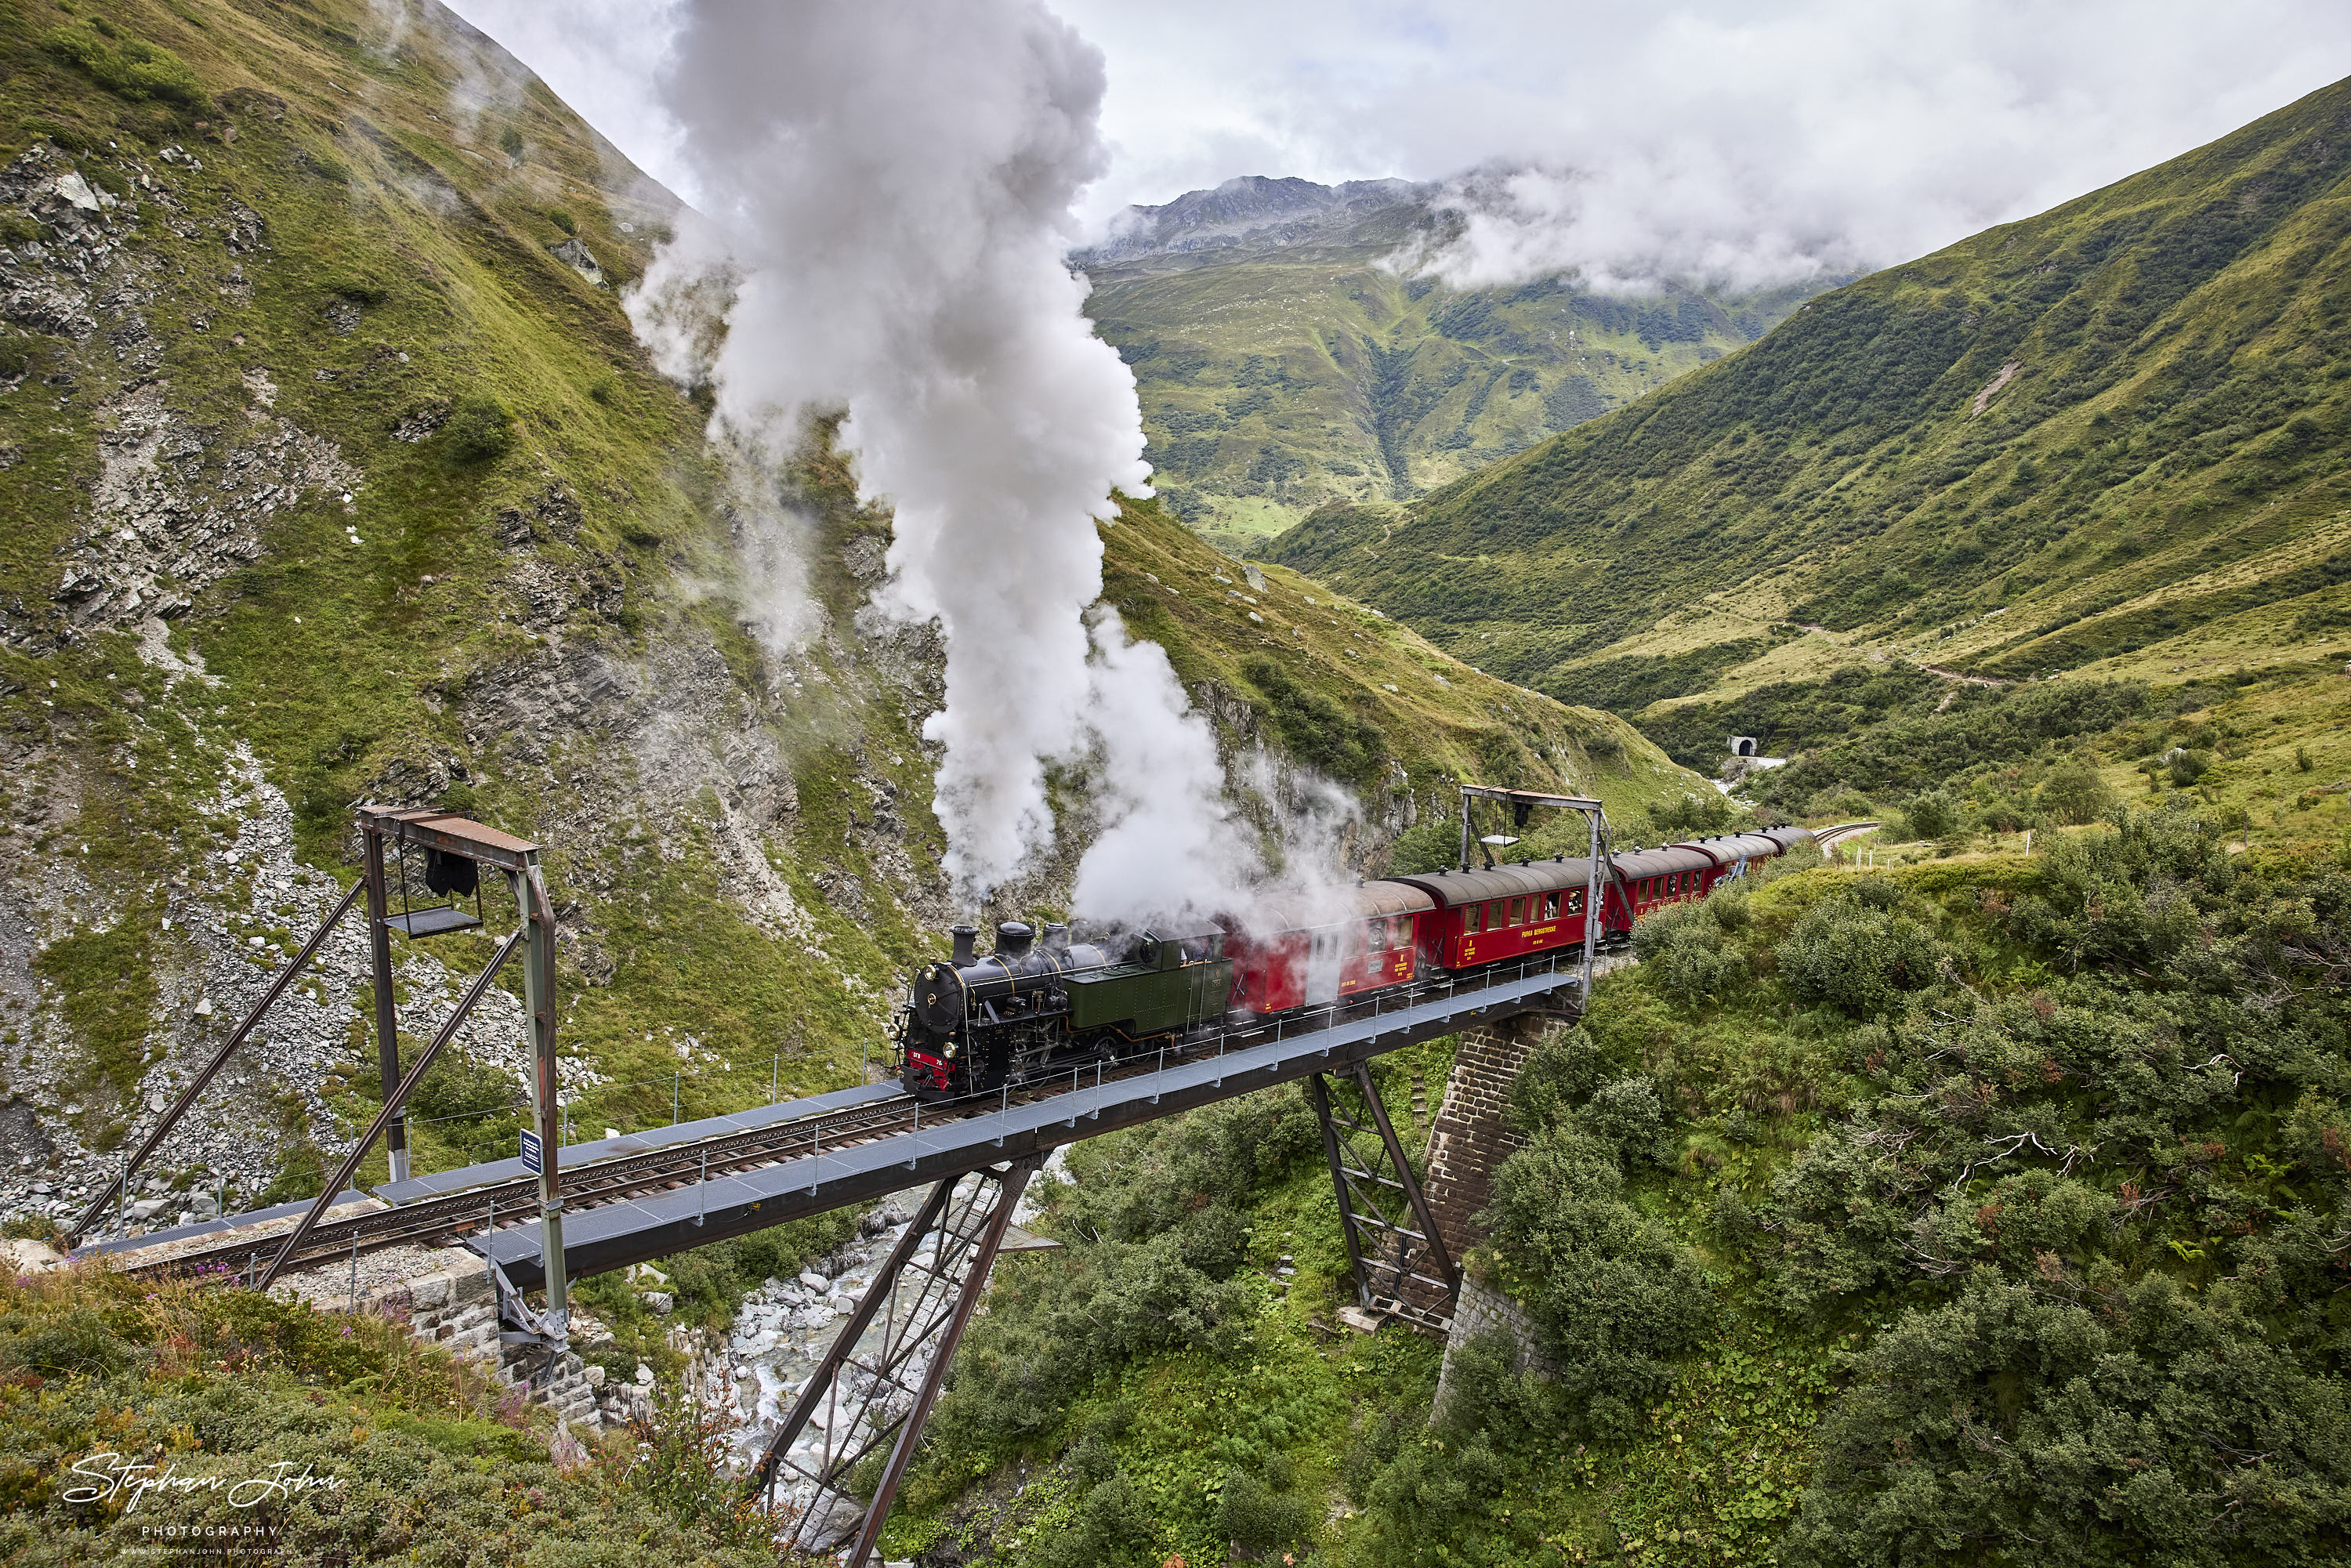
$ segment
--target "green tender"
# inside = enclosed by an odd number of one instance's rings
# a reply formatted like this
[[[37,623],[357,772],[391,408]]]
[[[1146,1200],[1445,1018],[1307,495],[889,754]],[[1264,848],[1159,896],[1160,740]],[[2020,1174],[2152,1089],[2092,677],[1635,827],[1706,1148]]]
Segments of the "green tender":
[[[1140,966],[1123,966],[1069,978],[1064,983],[1070,998],[1070,1027],[1078,1033],[1113,1027],[1131,1036],[1162,1033],[1220,1017],[1227,1008],[1232,979],[1232,962],[1219,959],[1165,970]]]

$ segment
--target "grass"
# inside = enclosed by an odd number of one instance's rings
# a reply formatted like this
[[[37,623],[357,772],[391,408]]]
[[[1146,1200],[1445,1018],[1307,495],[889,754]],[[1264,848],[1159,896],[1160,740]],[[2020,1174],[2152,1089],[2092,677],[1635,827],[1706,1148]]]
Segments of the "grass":
[[[1801,302],[1802,288],[1751,297],[1679,291],[1622,300],[1581,294],[1553,279],[1513,288],[1458,292],[1378,265],[1414,236],[1417,208],[1388,207],[1313,239],[1092,266],[1088,312],[1136,371],[1157,484],[1178,516],[1231,554],[1260,554],[1264,541],[1328,501],[1368,502],[1415,497],[1655,390],[1759,336]]]
[[[1271,661],[1284,684],[1309,694],[1342,722],[1361,723],[1377,735],[1376,760],[1345,780],[1364,790],[1374,813],[1408,793],[1419,814],[1450,817],[1458,808],[1449,782],[1456,779],[1593,793],[1621,821],[1635,821],[1644,806],[1708,788],[1666,758],[1622,720],[1590,708],[1567,707],[1477,670],[1404,627],[1290,570],[1263,565],[1261,591],[1235,564],[1174,521],[1157,503],[1129,504],[1104,531],[1104,594],[1134,634],[1159,643],[1189,688],[1210,684],[1248,704],[1258,731],[1280,733],[1278,693],[1263,690],[1247,673],[1251,661]],[[1220,714],[1232,741],[1251,741]]]
[[[1499,672],[1566,700],[1607,691],[1627,715],[1657,697],[1721,699],[1836,660],[1821,638],[1742,648],[1772,623],[1820,623],[1850,650],[2008,679],[2124,674],[2166,679],[2260,669],[2306,658],[2339,592],[2343,498],[2337,430],[2344,419],[2342,300],[2329,284],[2344,245],[2341,152],[2312,131],[2340,113],[2346,89],[2326,89],[2211,145],[2101,191],[1813,299],[1767,337],[1642,401],[1447,486],[1395,517],[1329,507],[1288,534],[1270,552],[1408,621],[1453,652],[1491,637]],[[2024,370],[1977,411],[1976,397],[2008,362]]]

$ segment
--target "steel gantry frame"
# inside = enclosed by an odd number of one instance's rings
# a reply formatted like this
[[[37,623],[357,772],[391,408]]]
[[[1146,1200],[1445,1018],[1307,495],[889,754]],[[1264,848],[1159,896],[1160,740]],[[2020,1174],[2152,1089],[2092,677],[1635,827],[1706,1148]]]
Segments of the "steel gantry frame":
[[[855,1538],[845,1563],[867,1564],[949,1365],[1009,1230],[1011,1217],[1040,1159],[1033,1156],[937,1182],[863,1293],[773,1436],[751,1476],[750,1491],[778,1525],[778,1541],[800,1552],[829,1552]],[[845,1490],[856,1467],[895,1437],[870,1502],[861,1503]],[[778,1503],[778,1490],[788,1473],[813,1489],[805,1507]],[[799,1437],[813,1425],[821,1435],[812,1456],[795,1457]],[[878,1340],[860,1349],[877,1315],[883,1318]]]
[[[1438,1230],[1426,1197],[1396,1134],[1366,1063],[1357,1062],[1347,1074],[1312,1074],[1306,1082],[1319,1121],[1360,1308],[1439,1333],[1448,1325],[1458,1303],[1461,1275]],[[1368,1151],[1357,1143],[1367,1133],[1374,1141]],[[1335,1091],[1353,1090],[1353,1103]]]
[[[518,1325],[559,1355],[566,1345],[568,1281],[563,1260],[559,1086],[556,1051],[556,917],[544,883],[539,846],[472,821],[435,810],[360,805],[354,812],[362,841],[362,874],[275,977],[258,1000],[76,1221],[69,1240],[81,1240],[130,1188],[131,1180],[292,983],[308,967],[329,936],[360,897],[366,900],[379,1070],[387,1092],[382,1109],[346,1154],[339,1171],[284,1240],[256,1284],[264,1290],[277,1280],[328,1211],[345,1196],[344,1185],[380,1135],[387,1142],[392,1183],[411,1178],[404,1106],[419,1081],[488,989],[496,974],[518,948],[523,953],[526,1025],[531,1049],[530,1103],[542,1156],[538,1185],[548,1310],[542,1314],[519,1313]],[[518,915],[518,925],[406,1071],[400,1060],[390,935],[394,928],[416,937],[461,926],[455,920],[432,925],[418,912],[391,913],[385,845],[413,845],[504,873]]]
[[[1581,977],[1584,995],[1589,996],[1598,944],[1593,936],[1596,923],[1604,919],[1604,893],[1614,878],[1610,831],[1603,802],[1593,799],[1462,783],[1460,867],[1469,870],[1473,843],[1482,843],[1473,826],[1473,800],[1489,800],[1511,806],[1513,826],[1523,826],[1531,810],[1538,806],[1574,810],[1585,818],[1589,830],[1589,875],[1585,905],[1586,938],[1583,943]]]

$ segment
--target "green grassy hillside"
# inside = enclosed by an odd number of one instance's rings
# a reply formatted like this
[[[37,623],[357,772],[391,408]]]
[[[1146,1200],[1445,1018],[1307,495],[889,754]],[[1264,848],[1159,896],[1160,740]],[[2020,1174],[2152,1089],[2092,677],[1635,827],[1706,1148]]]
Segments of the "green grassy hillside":
[[[2341,858],[2231,852],[2225,828],[2170,808],[2040,842],[2040,854],[1910,867],[1891,876],[1775,865],[1737,891],[1644,922],[1640,964],[1603,979],[1587,1019],[1537,1043],[1511,1096],[1522,1145],[1503,1165],[1471,1273],[1521,1301],[1556,1378],[1515,1374],[1508,1339],[1456,1345],[1448,1396],[1435,1402],[1438,1346],[1389,1325],[1366,1340],[1332,1322],[1353,1290],[1311,1110],[1289,1088],[1079,1145],[1041,1222],[1065,1247],[1008,1261],[887,1538],[900,1554],[1052,1568],[1237,1557],[1357,1568],[2047,1563],[2293,1563],[2339,1560],[2351,1520],[2342,1242],[2346,1218],[2341,954],[2351,893]],[[1408,1125],[1415,1077],[1445,1070],[1445,1041],[1384,1058],[1374,1073],[1394,1119]]]
[[[1120,254],[1087,264],[1093,288],[1087,309],[1136,371],[1158,484],[1177,514],[1237,555],[1327,502],[1374,503],[1409,498],[1627,402],[1761,336],[1813,289],[1731,298],[1669,287],[1650,298],[1604,298],[1552,278],[1515,288],[1459,292],[1378,266],[1431,222],[1425,207],[1407,193],[1388,204],[1245,234],[1213,248]]]
[[[2121,676],[2167,683],[2304,663],[2335,647],[2351,618],[2345,559],[2344,430],[2351,412],[2350,86],[2337,84],[2160,168],[1811,300],[1765,339],[1650,396],[1394,512],[1333,506],[1289,532],[1270,552],[1410,622],[1444,647],[1541,691],[1630,713],[1661,698],[1731,696],[1772,683],[1813,685],[1839,666],[1906,663],[1997,679]]]
[[[842,1082],[880,1031],[900,977],[951,918],[921,722],[939,701],[939,649],[924,630],[861,628],[889,532],[821,432],[784,482],[732,472],[704,443],[705,405],[657,375],[633,340],[615,291],[643,267],[675,204],[490,41],[434,7],[20,4],[0,13],[0,490],[11,524],[0,539],[0,1086],[38,1125],[0,1170],[0,1205],[58,1207],[226,1024],[196,1004],[302,937],[323,890],[353,875],[348,810],[358,800],[442,804],[544,842],[565,923],[563,1029],[586,1125],[701,1113]],[[1363,791],[1370,810],[1350,848],[1364,866],[1458,776],[1590,786],[1628,812],[1703,789],[1623,725],[1477,676],[1395,626],[1282,572],[1265,591],[1147,505],[1106,531],[1110,591],[1139,631],[1162,637],[1232,748],[1322,771]],[[166,1159],[180,1191],[234,1160],[232,1196],[296,1189],[381,1092],[358,1046],[366,988],[319,982],[264,1085],[224,1086],[210,1153]],[[423,1164],[451,1163],[512,1136],[500,1095],[450,1092],[471,1111],[421,1132]],[[435,976],[477,970],[490,945],[462,936],[420,949],[399,998],[425,1017]],[[1067,898],[1050,866],[1015,891],[1032,906]]]
[[[1648,810],[1716,795],[1704,780],[1675,764],[1629,724],[1609,713],[1562,705],[1465,665],[1406,628],[1281,567],[1240,567],[1152,504],[1125,507],[1119,523],[1106,529],[1105,598],[1119,608],[1131,631],[1162,644],[1188,689],[1204,695],[1232,748],[1259,743],[1353,787],[1375,814],[1388,809],[1400,826],[1406,798],[1416,821],[1453,821],[1461,779],[1584,793],[1603,800],[1617,822],[1642,823]]]

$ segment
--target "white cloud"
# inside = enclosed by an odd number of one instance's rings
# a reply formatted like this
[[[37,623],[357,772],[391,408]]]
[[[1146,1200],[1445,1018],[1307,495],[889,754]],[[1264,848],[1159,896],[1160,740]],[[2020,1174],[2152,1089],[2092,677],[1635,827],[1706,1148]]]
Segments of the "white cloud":
[[[2351,59],[2351,7],[2309,0],[2075,0],[2061,6],[2019,0],[1681,0],[1677,5],[1559,4],[1552,0],[1188,0],[1182,5],[1136,5],[1130,0],[1060,0],[1054,8],[1106,53],[1111,83],[1102,115],[1112,169],[1085,195],[1081,213],[1098,226],[1130,202],[1154,203],[1240,174],[1438,179],[1486,165],[1533,172],[1487,209],[1447,265],[1462,282],[1567,266],[1638,274],[1656,265],[1741,278],[1886,265],[2063,201],[2207,141],[2337,78]],[[458,0],[456,9],[512,48],[643,166],[692,200],[697,183],[650,83],[675,30],[676,0]]]
[[[1641,5],[1452,0],[1441,6],[1365,0],[1302,0],[1281,5],[1206,0],[1174,8],[1061,0],[1061,11],[1106,50],[1112,77],[1103,119],[1114,167],[1091,204],[1098,217],[1125,200],[1155,202],[1237,173],[1437,179],[1484,165],[1533,171],[1482,207],[1446,268],[1461,283],[1580,266],[1601,275],[1665,270],[1748,280],[1887,265],[2057,204],[2211,140],[2339,77],[2351,55],[2351,8],[2294,0],[2194,5],[2180,0],[2076,0],[2070,5],[1829,0]]]

